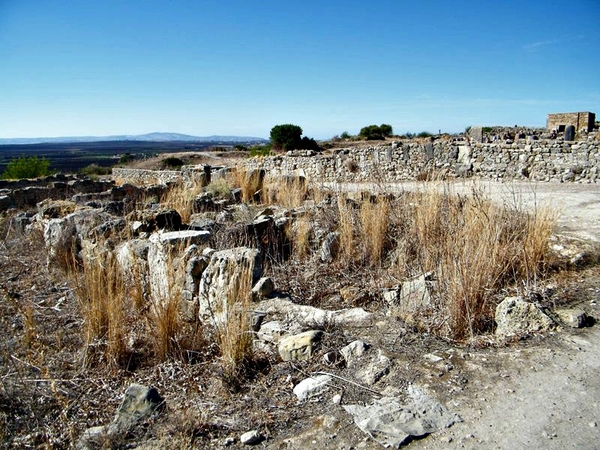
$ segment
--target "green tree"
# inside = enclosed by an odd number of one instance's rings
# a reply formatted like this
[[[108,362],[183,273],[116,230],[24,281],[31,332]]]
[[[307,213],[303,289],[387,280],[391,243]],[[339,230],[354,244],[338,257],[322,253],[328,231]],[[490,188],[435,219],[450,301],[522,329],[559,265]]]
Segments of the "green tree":
[[[392,135],[393,129],[391,125],[387,124],[383,124],[379,126],[377,125],[371,125],[364,127],[360,130],[359,137],[369,140],[381,140],[388,136]]]
[[[302,141],[302,128],[296,125],[290,124],[285,124],[281,125],[277,125],[272,128],[270,134],[271,143],[275,149],[291,150],[299,148]]]
[[[388,137],[392,135],[393,133],[393,129],[391,125],[387,124],[381,124],[379,127],[381,133],[384,137]]]
[[[13,179],[36,178],[50,175],[52,173],[49,168],[51,163],[45,158],[39,158],[36,156],[32,156],[28,158],[24,156],[17,158],[13,158],[8,164],[5,171],[0,178],[7,179]]]

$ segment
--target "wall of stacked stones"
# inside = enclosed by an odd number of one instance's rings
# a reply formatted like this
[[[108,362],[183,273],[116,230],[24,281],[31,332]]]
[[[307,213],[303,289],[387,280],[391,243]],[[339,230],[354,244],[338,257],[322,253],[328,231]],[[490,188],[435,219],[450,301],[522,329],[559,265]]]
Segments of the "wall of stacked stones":
[[[113,179],[119,183],[142,184],[166,184],[178,181],[182,179],[182,172],[178,170],[149,170],[120,168],[113,168],[112,171]]]
[[[598,169],[600,165],[600,141],[578,142],[546,141],[522,141],[512,143],[490,143],[438,142],[423,144],[412,143],[336,150],[333,155],[317,155],[309,151],[290,152],[286,155],[245,160],[240,163],[248,169],[264,169],[270,177],[301,174],[312,180],[328,182],[393,181],[423,179],[429,174],[448,178],[470,176],[486,179],[521,179],[525,180],[593,183],[598,182]]]

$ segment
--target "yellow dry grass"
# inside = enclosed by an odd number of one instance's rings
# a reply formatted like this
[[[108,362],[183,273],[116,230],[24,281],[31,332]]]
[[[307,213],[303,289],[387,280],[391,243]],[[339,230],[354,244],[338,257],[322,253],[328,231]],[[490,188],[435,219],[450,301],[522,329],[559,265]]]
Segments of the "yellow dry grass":
[[[231,274],[231,281],[227,295],[227,307],[224,322],[216,324],[216,339],[220,350],[222,366],[225,380],[234,383],[245,363],[252,357],[252,341],[250,312],[251,306],[252,270],[248,267],[243,266],[238,272]]]

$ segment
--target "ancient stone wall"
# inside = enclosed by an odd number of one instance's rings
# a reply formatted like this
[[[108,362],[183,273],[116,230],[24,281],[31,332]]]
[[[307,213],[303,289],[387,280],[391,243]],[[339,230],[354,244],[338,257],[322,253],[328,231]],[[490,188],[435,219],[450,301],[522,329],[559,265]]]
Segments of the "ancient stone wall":
[[[595,114],[588,112],[577,112],[575,113],[566,113],[548,114],[547,121],[547,129],[550,130],[564,131],[564,128],[569,125],[574,125],[576,133],[582,130],[589,132],[593,130],[595,123]]]
[[[537,181],[582,182],[589,183],[598,181],[598,169],[600,165],[600,142],[593,140],[584,142],[538,141],[524,139],[511,143],[489,143],[439,142],[423,144],[412,143],[341,149],[330,155],[317,155],[310,151],[299,151],[279,156],[244,160],[240,164],[249,169],[265,169],[269,176],[303,175],[314,181],[332,182],[393,181],[424,179],[432,176],[451,177],[470,176],[487,179],[528,179]]]
[[[182,179],[182,171],[178,170],[147,170],[123,168],[113,168],[112,171],[113,179],[118,183],[143,184],[166,184],[172,182],[178,181]]]
[[[111,189],[115,184],[109,180],[92,180],[87,178],[83,178],[61,175],[56,175],[50,177],[28,180],[5,180],[0,183],[0,211],[15,207],[19,208],[22,207],[33,206],[45,199],[65,199],[75,195],[88,195],[101,193]]]
[[[211,172],[220,169],[220,167],[213,167],[206,165],[200,165],[196,166],[184,166],[179,170],[148,170],[124,168],[112,168],[112,178],[119,184],[127,183],[136,185],[143,184],[167,184],[180,181],[199,181],[205,184],[209,181]]]

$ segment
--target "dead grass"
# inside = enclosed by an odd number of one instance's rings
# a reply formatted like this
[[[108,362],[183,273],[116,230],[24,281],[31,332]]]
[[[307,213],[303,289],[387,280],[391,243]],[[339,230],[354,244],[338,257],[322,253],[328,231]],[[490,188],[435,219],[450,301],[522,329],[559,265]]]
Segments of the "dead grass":
[[[170,186],[166,193],[162,196],[161,203],[177,211],[180,215],[184,223],[188,223],[192,214],[194,213],[194,200],[203,190],[203,185],[199,182],[186,183],[178,182]]]
[[[276,204],[290,209],[298,207],[302,205],[307,197],[308,191],[308,185],[304,177],[294,176],[286,178],[270,178],[265,181],[263,185],[264,194],[263,197],[268,204]]]
[[[293,250],[298,257],[302,259],[309,255],[311,247],[311,236],[312,232],[311,228],[310,217],[305,215],[295,221],[290,228],[290,237],[293,244]]]
[[[391,279],[396,283],[431,272],[436,279],[431,303],[411,312],[410,319],[416,326],[446,337],[458,339],[472,338],[482,332],[489,331],[493,325],[493,316],[500,291],[535,285],[550,262],[548,242],[556,223],[557,215],[547,208],[539,207],[531,214],[511,205],[497,205],[476,190],[469,195],[460,196],[452,192],[448,184],[436,182],[425,185],[420,192],[405,193],[393,200],[367,195],[360,204],[339,193],[337,199],[335,229],[339,234],[339,250],[336,264],[342,278],[351,277],[351,272],[359,267],[371,267],[371,278],[385,284]],[[309,256],[310,245],[305,244],[312,226],[302,218],[294,223],[292,236],[294,256],[302,260]]]
[[[339,250],[340,248],[339,255],[342,261],[350,262],[353,261],[356,255],[355,240],[355,231],[357,228],[357,218],[354,209],[354,203],[350,200],[343,196],[338,196],[337,200],[338,214],[339,220],[338,225],[339,239],[340,243]]]
[[[255,194],[262,189],[264,178],[264,171],[258,170],[244,170],[240,168],[238,168],[228,173],[228,180],[233,187],[241,188],[242,197],[242,201],[246,203],[255,203]]]
[[[216,340],[220,350],[221,362],[225,381],[235,385],[245,364],[252,358],[252,342],[253,338],[250,327],[251,323],[250,312],[252,280],[252,270],[248,267],[242,267],[240,271],[231,274],[231,283],[227,295],[227,309],[224,313],[225,320],[216,324]]]
[[[226,178],[219,178],[214,180],[206,187],[206,191],[210,193],[215,197],[220,198],[229,198],[231,195],[231,188],[229,183]]]
[[[361,239],[364,257],[367,263],[372,266],[381,265],[388,237],[389,213],[389,203],[386,198],[377,198],[377,201],[364,200],[361,205],[360,210],[360,219],[362,239]]]
[[[181,264],[175,256],[180,252],[173,252],[167,255],[166,268],[165,290],[159,289],[159,292],[155,292],[150,302],[148,315],[149,329],[152,330],[152,338],[154,353],[158,360],[163,361],[170,358],[181,357],[182,355],[178,340],[180,331],[182,325],[179,312],[182,299],[181,295],[183,282],[182,272],[182,268],[177,266]]]
[[[403,258],[407,266],[400,273],[404,275],[432,272],[436,275],[438,288],[433,320],[440,334],[462,339],[490,329],[498,291],[517,285],[534,281],[543,269],[549,255],[548,242],[556,222],[556,216],[547,208],[539,208],[531,214],[504,206],[498,206],[475,191],[471,196],[461,197],[434,187],[415,195],[409,195],[397,210],[397,218],[413,218],[409,227],[398,227],[409,231],[396,236],[397,247],[404,253]]]
[[[117,265],[116,257],[111,252],[105,252],[83,259],[81,274],[74,269],[71,273],[81,314],[84,320],[85,366],[102,361],[118,367],[125,363],[127,355],[125,340],[126,333],[125,292],[123,279]]]

